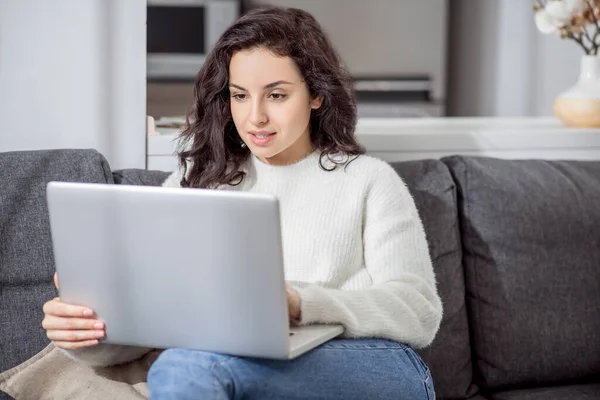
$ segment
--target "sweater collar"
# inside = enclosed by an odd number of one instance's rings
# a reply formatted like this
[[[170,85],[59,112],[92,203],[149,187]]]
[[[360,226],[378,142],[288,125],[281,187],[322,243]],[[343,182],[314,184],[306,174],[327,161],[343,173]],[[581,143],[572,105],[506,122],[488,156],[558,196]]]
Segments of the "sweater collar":
[[[298,173],[303,171],[312,170],[319,167],[319,161],[321,153],[319,150],[315,150],[302,158],[290,164],[282,165],[274,165],[266,164],[253,154],[251,156],[251,163],[254,169],[260,174],[264,172],[269,173],[280,173],[284,174],[293,173]]]

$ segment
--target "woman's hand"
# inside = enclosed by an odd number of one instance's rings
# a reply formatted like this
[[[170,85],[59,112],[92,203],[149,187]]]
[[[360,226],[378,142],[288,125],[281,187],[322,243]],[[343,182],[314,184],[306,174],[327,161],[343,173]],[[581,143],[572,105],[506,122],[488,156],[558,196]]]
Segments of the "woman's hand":
[[[55,298],[44,304],[43,309],[45,316],[42,323],[43,328],[47,330],[47,337],[54,342],[57,347],[65,349],[77,349],[92,346],[98,344],[98,339],[105,337],[104,323],[96,319],[93,310],[86,307],[72,305],[61,302],[59,298]],[[55,286],[58,288],[58,282],[57,275],[55,272],[54,279]]]
[[[288,304],[288,308],[289,318],[296,321],[300,320],[301,316],[301,299],[297,291],[290,285],[286,283],[286,288]]]

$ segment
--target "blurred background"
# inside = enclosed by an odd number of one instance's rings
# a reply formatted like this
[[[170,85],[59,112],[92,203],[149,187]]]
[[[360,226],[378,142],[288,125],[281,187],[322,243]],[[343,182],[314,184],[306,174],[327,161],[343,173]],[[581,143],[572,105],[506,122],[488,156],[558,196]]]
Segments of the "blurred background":
[[[582,50],[554,35],[544,36],[537,31],[534,23],[533,2],[524,0],[245,0],[236,1],[212,0],[217,9],[211,17],[210,2],[204,1],[203,14],[192,4],[175,15],[172,8],[164,6],[167,2],[150,0],[148,8],[149,57],[162,52],[162,61],[151,60],[149,66],[148,89],[148,113],[154,117],[183,114],[191,95],[191,81],[199,61],[195,62],[187,75],[182,70],[183,59],[175,60],[185,50],[189,55],[202,53],[192,32],[178,31],[172,26],[189,26],[199,30],[213,23],[218,30],[227,26],[233,12],[242,14],[251,8],[267,4],[301,8],[313,14],[325,29],[355,78],[359,105],[359,116],[380,117],[473,116],[536,116],[551,115],[553,99],[574,82],[579,72],[577,65]],[[164,57],[165,52],[172,52],[171,61]],[[180,46],[189,37],[187,49]]]
[[[146,167],[151,145],[147,139],[148,114],[167,128],[170,120],[177,127],[192,101],[193,80],[205,57],[223,31],[238,17],[254,7],[266,4],[297,7],[311,12],[329,35],[354,78],[360,118],[377,117],[396,122],[405,118],[458,117],[526,117],[551,116],[553,99],[577,80],[582,50],[555,34],[544,35],[537,31],[534,21],[533,0],[96,0],[0,0],[0,151],[58,148],[95,148],[103,154],[115,168]],[[171,147],[166,138],[158,153],[169,154]]]

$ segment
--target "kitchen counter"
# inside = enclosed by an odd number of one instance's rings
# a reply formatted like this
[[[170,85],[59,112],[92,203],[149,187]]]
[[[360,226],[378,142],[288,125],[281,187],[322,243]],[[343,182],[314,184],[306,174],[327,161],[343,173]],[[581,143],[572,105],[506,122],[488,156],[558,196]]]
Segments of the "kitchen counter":
[[[357,140],[366,147],[368,154],[381,158],[389,162],[442,157],[456,154],[515,159],[537,158],[542,159],[566,159],[595,160],[600,159],[600,128],[568,128],[558,119],[551,117],[497,118],[454,118],[359,118],[356,130]],[[177,135],[176,130],[165,131],[158,128],[158,132],[148,136],[147,164],[149,169],[173,170],[178,162],[173,155]]]

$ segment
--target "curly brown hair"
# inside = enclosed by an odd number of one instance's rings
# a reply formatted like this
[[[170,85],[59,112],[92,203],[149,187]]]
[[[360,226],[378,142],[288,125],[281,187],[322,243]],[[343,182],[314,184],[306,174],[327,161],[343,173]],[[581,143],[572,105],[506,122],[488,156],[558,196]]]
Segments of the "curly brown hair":
[[[354,135],[357,119],[356,104],[351,77],[324,31],[312,15],[299,9],[269,6],[253,9],[242,16],[224,32],[207,57],[196,78],[194,89],[194,101],[186,117],[186,126],[181,135],[178,150],[180,164],[183,171],[181,187],[213,188],[222,184],[237,185],[243,181],[245,173],[239,168],[250,156],[250,150],[243,145],[232,119],[229,101],[229,66],[232,56],[238,51],[256,48],[264,48],[276,55],[289,57],[295,62],[306,84],[312,98],[323,96],[321,108],[311,110],[310,125],[310,136],[313,147],[321,152],[320,167],[325,169],[323,161],[326,156],[333,164],[332,170],[341,165],[345,165],[366,151],[356,141]],[[344,159],[330,157],[335,154],[346,155]]]

